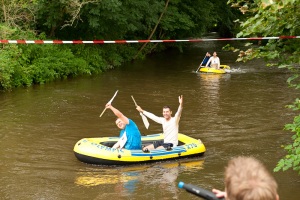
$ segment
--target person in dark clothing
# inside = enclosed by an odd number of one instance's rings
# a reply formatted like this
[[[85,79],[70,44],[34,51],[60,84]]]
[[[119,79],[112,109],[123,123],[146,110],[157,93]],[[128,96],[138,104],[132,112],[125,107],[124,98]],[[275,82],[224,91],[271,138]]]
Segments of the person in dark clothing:
[[[201,66],[206,66],[207,63],[211,56],[212,55],[208,52],[207,52],[205,57],[202,63],[201,62]],[[208,66],[210,67],[210,63]]]

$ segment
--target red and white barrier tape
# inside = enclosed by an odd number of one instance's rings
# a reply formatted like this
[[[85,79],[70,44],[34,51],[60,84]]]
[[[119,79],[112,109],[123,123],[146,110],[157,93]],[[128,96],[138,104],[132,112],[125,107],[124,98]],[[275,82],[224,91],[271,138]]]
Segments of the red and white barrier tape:
[[[111,41],[99,40],[86,41],[78,40],[65,41],[61,40],[0,40],[0,43],[5,44],[111,44],[138,43],[158,43],[179,42],[197,42],[218,41],[222,41],[243,40],[261,40],[282,39],[300,39],[300,36],[279,36],[277,37],[262,37],[242,38],[228,38],[208,39],[198,39],[178,40],[115,40]]]

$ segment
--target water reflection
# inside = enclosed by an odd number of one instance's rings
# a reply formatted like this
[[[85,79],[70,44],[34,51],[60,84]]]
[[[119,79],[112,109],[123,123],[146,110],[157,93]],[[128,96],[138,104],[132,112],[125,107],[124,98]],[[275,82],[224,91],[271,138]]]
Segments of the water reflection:
[[[214,74],[204,73],[200,73],[198,74],[200,78],[201,84],[207,91],[208,92],[212,92],[217,93],[220,88],[221,81],[222,82],[230,80],[231,76],[231,74]]]
[[[119,197],[120,196],[126,196],[131,195],[145,187],[153,188],[159,188],[154,192],[160,192],[159,197],[166,195],[173,198],[177,198],[177,179],[179,174],[184,172],[193,173],[202,169],[203,167],[204,160],[186,160],[161,163],[142,165],[115,167],[108,167],[102,166],[90,167],[83,169],[77,173],[74,183],[79,186],[88,187],[99,187],[103,191],[102,196],[108,194]]]
[[[115,184],[120,182],[125,183],[131,180],[137,180],[139,174],[149,166],[145,165],[140,165],[142,166],[133,166],[121,168],[120,167],[114,168],[102,168],[101,170],[87,171],[81,171],[77,173],[77,176],[75,180],[75,184],[84,186],[89,187],[96,186],[104,184]]]
[[[219,107],[220,101],[220,91],[222,84],[223,84],[231,78],[231,74],[222,74],[204,73],[199,73],[198,75],[200,78],[200,82],[202,90],[201,92],[203,97],[205,98],[203,103],[204,103],[207,108],[212,107],[212,108],[216,108]]]

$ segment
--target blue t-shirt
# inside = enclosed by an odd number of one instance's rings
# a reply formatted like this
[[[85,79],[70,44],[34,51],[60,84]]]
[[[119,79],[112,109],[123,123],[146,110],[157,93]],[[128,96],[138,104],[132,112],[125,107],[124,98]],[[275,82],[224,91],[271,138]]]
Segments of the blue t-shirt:
[[[141,143],[142,145],[141,139],[141,135],[139,130],[136,124],[130,119],[129,120],[129,124],[126,125],[124,129],[120,131],[120,138],[122,137],[125,131],[126,131],[126,134],[127,140],[125,144],[124,148],[130,150],[141,149]]]
[[[202,64],[202,66],[205,66],[207,63],[210,57],[208,56],[206,56],[203,61]],[[210,67],[210,64],[209,65]]]

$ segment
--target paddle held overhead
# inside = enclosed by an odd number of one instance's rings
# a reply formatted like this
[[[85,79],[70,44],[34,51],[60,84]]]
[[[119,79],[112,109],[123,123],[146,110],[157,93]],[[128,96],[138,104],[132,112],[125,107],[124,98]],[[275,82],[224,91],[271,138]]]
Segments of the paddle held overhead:
[[[146,116],[144,116],[140,111],[140,114],[142,118],[144,124],[147,130],[149,127],[149,123]],[[131,96],[134,102],[136,107],[138,107],[138,106],[133,96]]]
[[[114,99],[116,96],[118,92],[118,90],[117,90],[114,95],[108,103],[111,104]],[[106,110],[108,108],[105,108],[102,112],[99,117],[103,117],[102,116]]]

